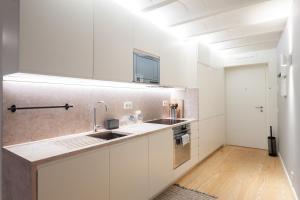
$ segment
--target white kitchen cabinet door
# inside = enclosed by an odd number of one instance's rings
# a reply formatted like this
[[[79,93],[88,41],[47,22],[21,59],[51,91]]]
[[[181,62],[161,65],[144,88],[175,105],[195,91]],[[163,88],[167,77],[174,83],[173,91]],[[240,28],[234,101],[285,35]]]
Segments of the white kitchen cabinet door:
[[[205,120],[199,121],[199,157],[199,161],[203,160],[204,159],[211,153],[212,147],[212,139],[210,138],[214,137],[210,134],[212,134],[210,124],[210,119]]]
[[[186,69],[185,84],[188,87],[192,88],[196,88],[198,87],[197,82],[198,84],[197,76],[198,78],[198,70],[197,68],[198,64],[198,60],[197,56],[198,54],[198,50],[197,45],[191,44],[186,44],[185,47],[185,52],[184,50],[185,55],[184,68]]]
[[[161,50],[161,61],[160,66],[161,64],[161,71],[160,78],[161,76],[161,81],[160,81],[162,85],[173,86],[183,86],[182,81],[182,76],[180,67],[181,65],[181,61],[180,56],[181,58],[180,52],[180,48],[175,45],[176,44],[173,45],[169,44],[171,45]]]
[[[143,51],[156,56],[160,56],[160,46],[163,39],[162,35],[162,31],[157,27],[144,19],[143,18],[135,17],[134,24],[134,47],[135,49]]]
[[[191,123],[191,132],[192,136],[190,137],[194,138],[198,138],[199,136],[199,134],[198,121],[195,121]]]
[[[95,0],[94,43],[94,78],[96,79],[113,81],[132,82],[133,80],[133,17],[130,12],[113,1],[101,0]]]
[[[149,137],[149,173],[150,189],[150,193],[151,197],[156,195],[163,190],[172,182],[173,170],[173,133],[171,129],[166,130],[151,134]]]
[[[212,118],[211,118],[204,120],[199,121],[199,160],[202,160],[208,156],[220,147],[225,144],[225,124],[224,115],[222,115]]]
[[[20,56],[19,65],[19,72],[35,73],[49,75],[67,76],[83,78],[91,78],[93,71],[93,0],[28,0],[24,1],[20,1],[20,41],[19,52]]]
[[[163,41],[161,42],[160,49],[161,56],[160,61],[160,82],[162,85],[166,85],[173,86],[177,85],[180,80],[180,74],[179,74],[177,69],[179,65],[179,60],[177,50],[178,52],[178,49],[176,43],[176,39],[165,33],[161,36],[163,36]]]
[[[196,138],[191,138],[191,157],[197,157],[198,159],[198,153],[199,149],[198,148],[199,146],[198,142],[199,144],[199,139],[198,137]]]
[[[38,200],[81,200],[85,199],[90,200],[109,200],[109,152],[108,148],[102,148],[100,149],[85,153],[79,155],[38,166]]]
[[[197,49],[195,45],[183,44],[171,36],[166,34],[164,36],[164,40],[161,44],[161,84],[164,85],[176,86],[185,87],[195,87],[197,82]]]
[[[196,161],[198,160],[199,146],[199,135],[198,122],[192,122],[191,125],[191,158],[195,159]]]
[[[140,137],[142,138],[133,139],[120,144],[112,145],[110,148],[110,200],[144,200],[149,199],[148,190],[149,186],[148,181],[148,137]]]

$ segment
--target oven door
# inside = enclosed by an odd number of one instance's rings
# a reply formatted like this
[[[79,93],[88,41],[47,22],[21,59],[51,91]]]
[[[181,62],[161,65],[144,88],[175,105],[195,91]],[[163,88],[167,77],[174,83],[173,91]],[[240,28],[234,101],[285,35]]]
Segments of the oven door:
[[[182,144],[181,136],[177,136],[179,135],[175,136],[174,137],[174,156],[173,167],[174,169],[178,167],[187,161],[190,160],[191,156],[191,144],[190,142],[185,145]]]

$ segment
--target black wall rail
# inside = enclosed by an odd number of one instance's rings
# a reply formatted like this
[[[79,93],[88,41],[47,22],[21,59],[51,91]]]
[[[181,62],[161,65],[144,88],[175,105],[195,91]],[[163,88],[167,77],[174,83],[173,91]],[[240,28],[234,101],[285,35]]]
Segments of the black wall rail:
[[[10,110],[12,112],[16,112],[17,110],[21,110],[36,109],[48,109],[59,108],[63,108],[67,110],[70,108],[71,108],[75,107],[72,105],[66,104],[63,106],[50,106],[34,107],[18,107],[15,105],[13,105],[7,109]]]

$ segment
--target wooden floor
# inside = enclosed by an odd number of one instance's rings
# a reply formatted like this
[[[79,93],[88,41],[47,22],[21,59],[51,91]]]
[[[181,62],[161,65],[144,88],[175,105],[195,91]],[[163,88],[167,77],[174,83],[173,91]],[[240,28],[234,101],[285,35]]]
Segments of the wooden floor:
[[[287,179],[284,173],[282,166],[278,157],[269,157],[266,151],[263,150],[247,148],[231,146],[227,146],[222,148],[197,166],[185,176],[177,182],[179,185],[215,196],[220,200],[292,200],[294,199]]]

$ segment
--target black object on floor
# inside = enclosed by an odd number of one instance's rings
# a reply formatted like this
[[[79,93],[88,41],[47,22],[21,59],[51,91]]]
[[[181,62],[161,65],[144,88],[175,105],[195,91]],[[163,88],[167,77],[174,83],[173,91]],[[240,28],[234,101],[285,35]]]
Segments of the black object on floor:
[[[277,156],[277,148],[276,141],[276,137],[273,137],[272,132],[272,126],[270,126],[270,136],[268,138],[268,144],[269,156],[275,156],[273,157]]]

